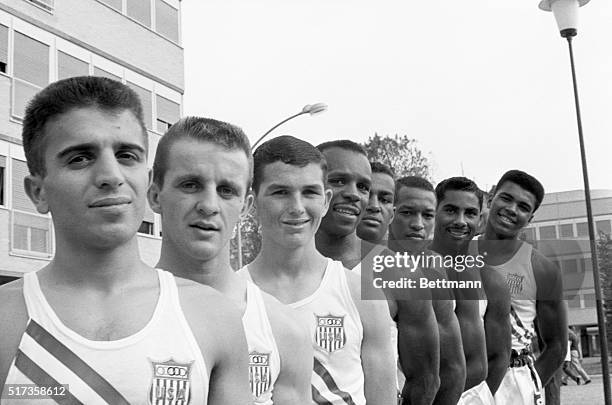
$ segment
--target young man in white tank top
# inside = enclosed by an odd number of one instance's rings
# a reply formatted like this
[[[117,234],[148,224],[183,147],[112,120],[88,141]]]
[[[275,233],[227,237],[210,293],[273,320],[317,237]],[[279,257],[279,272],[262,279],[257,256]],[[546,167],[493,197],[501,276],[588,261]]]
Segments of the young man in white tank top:
[[[132,404],[187,403],[210,404],[247,403],[248,385],[234,382],[247,373],[240,361],[247,353],[234,348],[246,346],[238,312],[217,291],[186,280],[175,280],[171,274],[154,270],[140,260],[136,235],[143,218],[149,174],[147,166],[147,133],[143,121],[143,110],[137,95],[124,84],[101,77],[78,77],[55,82],[36,95],[26,110],[23,129],[23,142],[30,172],[25,181],[26,191],[40,214],[52,213],[56,246],[54,259],[44,268],[0,289],[0,385],[4,387],[1,403],[23,403],[15,384],[27,384],[26,401],[41,403]],[[37,392],[52,392],[56,398],[41,399]]]
[[[385,320],[388,312],[384,301],[361,301],[359,277],[345,269],[342,264],[325,257],[316,250],[314,236],[331,198],[331,192],[325,185],[327,165],[321,153],[307,142],[288,136],[281,136],[262,144],[254,153],[254,180],[255,206],[262,233],[262,248],[257,258],[239,273],[251,279],[264,290],[297,310],[304,325],[308,326],[314,350],[314,366],[312,372],[311,389],[314,402],[318,404],[374,404],[393,404],[395,400],[394,366],[390,343],[389,329]]]
[[[405,176],[396,180],[395,200],[396,214],[389,230],[389,247],[395,251],[423,257],[434,257],[435,253],[427,248],[434,226],[436,203],[436,198],[433,186],[428,180],[417,176]],[[431,290],[433,310],[435,314],[439,337],[440,368],[439,373],[440,386],[435,394],[433,405],[456,405],[463,391],[465,380],[465,360],[463,353],[459,324],[455,312],[455,303],[451,289],[436,288]],[[423,268],[423,275],[432,281],[448,278],[442,266],[436,267]]]
[[[286,405],[310,402],[310,376],[312,361],[312,352],[306,328],[296,322],[293,311],[268,294],[262,293],[258,287],[238,276],[231,267],[229,246],[233,230],[241,217],[250,209],[253,198],[249,191],[252,177],[252,158],[248,139],[241,129],[228,123],[200,117],[185,117],[173,125],[159,142],[154,165],[154,179],[149,191],[149,201],[153,210],[162,216],[163,233],[161,255],[158,266],[175,274],[215,288],[234,302],[241,312],[249,351],[249,381],[253,402],[264,405]]]
[[[329,165],[328,180],[327,184],[333,192],[329,210],[323,219],[315,238],[317,248],[323,255],[342,262],[344,266],[360,275],[362,286],[362,297],[373,298],[368,295],[372,291],[373,265],[373,254],[374,250],[369,242],[364,242],[357,236],[356,229],[367,207],[371,185],[371,170],[364,148],[348,139],[323,143],[317,147],[327,159]],[[408,403],[427,404],[433,397],[439,385],[438,375],[439,361],[438,336],[433,309],[428,291],[418,291],[418,297],[409,289],[385,289],[390,318],[397,323],[400,364],[405,378],[402,390],[403,401]],[[414,279],[418,278],[418,272],[405,272],[392,266],[385,271]],[[378,256],[390,256],[394,253],[384,249]]]
[[[483,199],[482,192],[474,182],[464,177],[452,177],[440,182],[435,189],[437,202],[434,237],[431,248],[445,258],[452,258],[454,266],[446,268],[450,281],[468,281],[480,283],[482,287],[470,288],[455,288],[456,312],[460,324],[463,348],[466,362],[466,380],[464,390],[459,403],[463,405],[487,405],[495,403],[492,394],[503,377],[509,354],[509,295],[502,279],[485,266],[483,259],[470,249],[470,242],[478,230]],[[499,286],[496,290],[486,290],[485,286],[491,287]],[[489,369],[490,361],[493,366],[490,374]],[[487,292],[492,299],[488,300]]]
[[[490,209],[484,235],[479,241],[479,251],[486,254],[486,262],[505,278],[511,297],[512,352],[509,367],[495,397],[496,405],[533,404],[544,404],[544,392],[542,388],[551,378],[562,364],[566,352],[567,334],[567,310],[562,298],[563,287],[561,273],[552,263],[529,244],[518,239],[519,235],[532,219],[544,196],[544,190],[539,181],[527,173],[517,170],[510,170],[501,177],[489,202]],[[536,321],[543,348],[538,358],[534,361],[531,347],[535,334]]]

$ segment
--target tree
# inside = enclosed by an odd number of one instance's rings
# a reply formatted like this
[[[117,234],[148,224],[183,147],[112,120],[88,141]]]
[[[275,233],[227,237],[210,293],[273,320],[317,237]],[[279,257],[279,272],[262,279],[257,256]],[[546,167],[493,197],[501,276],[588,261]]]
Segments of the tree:
[[[371,161],[378,161],[387,165],[393,169],[397,177],[401,177],[410,175],[423,177],[431,181],[430,164],[428,159],[419,148],[416,140],[408,138],[406,135],[400,136],[396,134],[394,137],[386,136],[382,137],[376,133],[363,144]]]
[[[254,212],[252,209],[245,219],[240,222],[241,229],[242,253],[242,267],[253,261],[258,254],[261,248],[261,235],[259,231],[259,226],[254,216]],[[230,262],[232,267],[237,271],[239,267],[238,252],[238,240],[237,235],[230,240]]]

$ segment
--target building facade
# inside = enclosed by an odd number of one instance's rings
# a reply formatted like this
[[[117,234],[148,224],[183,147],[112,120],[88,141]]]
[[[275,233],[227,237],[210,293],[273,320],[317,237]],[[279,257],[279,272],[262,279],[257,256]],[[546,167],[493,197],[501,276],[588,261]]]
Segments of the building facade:
[[[583,190],[574,190],[547,194],[530,225],[524,231],[523,238],[534,242],[562,270],[565,294],[568,306],[568,323],[577,327],[581,335],[584,356],[599,356],[598,334],[594,287],[584,192]],[[602,232],[610,235],[612,231],[612,190],[591,190],[591,200],[596,233]]]
[[[47,264],[54,253],[53,226],[50,216],[37,213],[24,191],[23,179],[28,173],[21,141],[21,123],[28,100],[49,83],[71,76],[92,75],[109,77],[121,81],[133,89],[141,97],[149,139],[149,163],[151,166],[160,135],[181,116],[184,87],[184,58],[181,43],[180,0],[1,0],[0,5],[0,283],[38,269]],[[157,261],[161,244],[161,224],[157,215],[148,209],[139,232],[138,239],[143,259],[153,266]]]

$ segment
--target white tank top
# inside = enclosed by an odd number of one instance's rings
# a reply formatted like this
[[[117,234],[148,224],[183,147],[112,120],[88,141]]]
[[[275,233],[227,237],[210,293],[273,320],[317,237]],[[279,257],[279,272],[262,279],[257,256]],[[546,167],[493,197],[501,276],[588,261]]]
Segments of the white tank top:
[[[24,275],[23,291],[29,320],[8,374],[6,384],[36,384],[47,387],[52,380],[59,384],[68,384],[67,403],[74,404],[203,404],[207,403],[209,378],[203,356],[181,309],[176,284],[172,274],[158,269],[160,295],[152,317],[144,328],[130,336],[115,341],[94,341],[87,339],[65,326],[52,309],[42,293],[36,272]],[[57,404],[53,399],[36,399],[36,405]],[[24,403],[5,399],[2,404]]]
[[[361,349],[363,334],[361,319],[350,292],[344,268],[341,262],[329,259],[321,285],[312,295],[289,305],[293,308],[302,313],[309,326],[314,348],[314,368],[312,376],[312,386],[313,400],[319,404],[344,405],[348,404],[365,405],[364,382],[364,375],[361,360]]]
[[[512,258],[504,264],[490,267],[500,272],[506,280],[511,297],[511,311],[510,316],[512,332],[512,348],[520,352],[523,349],[530,349],[532,339],[535,335],[534,322],[536,315],[536,308],[537,288],[531,260],[532,254],[532,246],[528,243],[523,242],[521,246]]]
[[[266,310],[261,290],[253,283],[247,280],[247,295],[246,308],[242,320],[248,346],[249,356],[249,382],[255,404],[268,405],[273,405],[272,397],[274,384],[279,375],[281,364],[279,353]]]

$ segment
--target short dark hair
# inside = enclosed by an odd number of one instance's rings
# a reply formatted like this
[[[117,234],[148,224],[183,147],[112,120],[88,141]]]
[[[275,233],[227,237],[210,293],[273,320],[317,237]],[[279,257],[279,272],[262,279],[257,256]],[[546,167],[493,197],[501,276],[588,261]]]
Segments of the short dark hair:
[[[257,194],[260,185],[263,181],[263,173],[266,166],[275,162],[280,161],[286,164],[300,167],[304,167],[311,163],[320,165],[323,175],[322,182],[326,185],[327,163],[323,154],[316,148],[312,144],[289,135],[284,135],[269,140],[258,147],[254,153],[253,158],[254,163],[253,190]]]
[[[438,203],[444,199],[446,192],[450,190],[470,192],[476,196],[478,200],[479,208],[482,209],[483,197],[483,193],[480,189],[475,182],[465,177],[452,177],[444,180],[437,185],[435,189],[436,197]]]
[[[532,212],[535,212],[539,207],[544,197],[545,193],[543,185],[534,177],[520,170],[513,169],[515,170],[510,170],[503,174],[495,187],[495,195],[505,181],[514,183],[533,194],[535,198],[535,206]]]
[[[23,123],[22,133],[23,145],[30,174],[44,176],[46,172],[44,157],[44,151],[46,146],[44,129],[47,123],[58,116],[74,109],[93,107],[109,113],[121,112],[125,110],[132,112],[142,129],[145,147],[148,148],[148,139],[143,117],[143,109],[138,95],[126,85],[118,81],[102,77],[88,76],[79,76],[65,79],[52,83],[36,94],[27,106]]]
[[[357,143],[350,140],[334,140],[319,144],[316,148],[322,153],[329,149],[334,148],[338,148],[347,150],[358,153],[364,155],[367,159],[367,153],[364,147]]]
[[[163,183],[168,164],[168,159],[172,145],[176,142],[182,139],[192,139],[201,142],[207,142],[232,150],[238,149],[244,152],[248,160],[249,170],[247,190],[250,188],[250,184],[252,180],[253,166],[253,161],[251,153],[250,142],[242,129],[232,124],[208,118],[189,116],[181,119],[171,126],[159,141],[153,166],[153,180],[160,188],[163,187]]]
[[[376,161],[374,162],[370,162],[372,173],[380,173],[389,175],[392,179],[395,179],[395,174],[393,170],[390,167],[383,163]]]
[[[405,187],[411,188],[415,188],[420,189],[431,192],[435,194],[434,186],[427,179],[417,176],[405,176],[400,178],[395,181],[395,197],[397,202],[398,195],[401,189]]]

